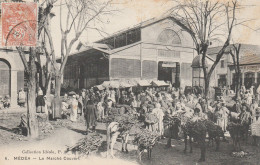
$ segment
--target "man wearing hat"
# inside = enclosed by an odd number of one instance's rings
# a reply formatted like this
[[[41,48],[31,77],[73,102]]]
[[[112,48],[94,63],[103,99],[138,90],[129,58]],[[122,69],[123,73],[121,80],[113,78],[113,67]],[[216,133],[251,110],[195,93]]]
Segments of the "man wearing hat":
[[[252,99],[252,104],[250,106],[250,112],[252,116],[252,122],[256,122],[256,113],[258,106],[257,102],[256,101],[254,96]]]
[[[18,94],[18,104],[22,107],[24,107],[26,99],[26,95],[22,88],[21,89]]]
[[[106,108],[104,114],[107,115],[109,114],[112,108],[113,101],[112,101],[110,97],[108,97],[106,103]]]
[[[237,98],[236,101],[236,102],[233,106],[232,108],[233,112],[240,113],[241,113],[241,107],[242,109],[241,104],[241,100]]]
[[[162,108],[161,110],[161,105],[160,103],[156,103],[155,106],[156,107],[152,110],[152,114],[155,114],[159,120],[157,126],[157,130],[158,128],[159,133],[161,136],[162,137],[163,137],[164,131],[163,120],[164,114]]]
[[[78,102],[76,98],[76,95],[73,95],[72,101],[71,104],[70,119],[71,121],[76,122],[77,120],[77,116]]]

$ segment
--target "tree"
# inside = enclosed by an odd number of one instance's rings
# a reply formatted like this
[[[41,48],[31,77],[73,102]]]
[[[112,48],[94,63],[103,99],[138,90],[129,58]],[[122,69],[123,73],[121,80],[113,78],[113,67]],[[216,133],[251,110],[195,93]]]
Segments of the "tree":
[[[61,82],[65,67],[69,56],[74,45],[79,39],[85,30],[92,29],[99,31],[97,32],[101,33],[105,32],[100,28],[96,25],[100,23],[105,23],[103,16],[110,15],[113,10],[109,10],[112,1],[110,0],[103,2],[95,0],[76,0],[72,1],[66,0],[60,0],[60,28],[62,37],[61,38],[61,64],[60,68],[55,67],[55,98],[58,99],[60,98]],[[63,23],[62,19],[64,15],[66,18]],[[54,66],[56,66],[56,61],[52,61]],[[59,109],[59,105],[56,105],[56,108]],[[48,30],[45,32],[48,33]]]
[[[36,85],[37,81],[36,76],[37,72],[36,63],[37,59],[39,63],[41,51],[40,47],[30,47],[29,50],[29,62],[27,62],[26,57],[26,51],[23,46],[18,46],[17,49],[24,65],[25,71],[25,76],[27,76],[27,84],[28,88],[27,95],[27,112],[28,136],[34,138],[38,137],[39,133],[39,129],[38,124],[36,112],[36,99],[35,101],[36,95]],[[38,38],[40,38],[40,34],[41,34],[43,29],[44,29],[46,19],[49,17],[50,12],[53,7],[53,4],[57,1],[55,0],[49,0],[45,1],[40,5],[41,7],[38,13]]]
[[[235,71],[235,84],[236,98],[239,99],[240,97],[241,81],[241,73],[239,59],[241,44],[233,44],[233,48],[230,49],[230,52],[229,52],[232,58]]]
[[[190,34],[193,40],[195,45],[195,49],[197,53],[202,55],[202,65],[204,76],[204,95],[207,101],[208,100],[208,96],[210,81],[211,76],[215,68],[224,54],[226,50],[230,43],[230,41],[234,27],[241,24],[236,17],[237,10],[242,9],[239,5],[238,0],[230,0],[225,2],[217,0],[188,0],[180,1],[174,0],[177,4],[171,11],[172,19],[184,30]],[[220,41],[224,41],[222,47],[217,53],[214,63],[207,69],[206,63],[207,51],[210,44],[214,41]]]

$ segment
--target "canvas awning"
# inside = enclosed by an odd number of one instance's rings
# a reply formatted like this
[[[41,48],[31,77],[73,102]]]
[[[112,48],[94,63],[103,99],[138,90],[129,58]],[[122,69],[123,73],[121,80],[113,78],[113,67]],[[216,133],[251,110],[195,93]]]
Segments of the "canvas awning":
[[[123,81],[121,81],[120,83],[119,81],[120,88],[128,88],[133,86],[133,85],[127,82]]]
[[[137,81],[135,80],[126,80],[126,82],[132,86],[137,86]]]
[[[147,80],[141,80],[136,83],[140,86],[151,86],[151,83]]]
[[[167,83],[163,81],[158,80],[156,81],[152,81],[152,85],[155,86],[159,86],[157,87],[164,86],[169,86],[169,84],[167,84]]]
[[[105,88],[101,85],[95,85],[97,86],[93,86],[99,90],[104,90]]]
[[[120,86],[119,82],[117,81],[104,81],[101,85],[105,88],[119,88]]]

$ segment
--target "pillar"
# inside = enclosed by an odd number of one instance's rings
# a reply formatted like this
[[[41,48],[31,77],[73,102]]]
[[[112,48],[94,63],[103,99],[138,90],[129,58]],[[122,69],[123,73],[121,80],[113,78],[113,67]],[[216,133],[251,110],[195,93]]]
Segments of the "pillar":
[[[257,72],[255,72],[254,75],[255,80],[254,81],[255,85],[257,82]]]
[[[242,81],[242,87],[244,84],[244,73],[243,71],[241,75]]]
[[[17,71],[15,70],[11,70],[11,101],[10,99],[11,103],[11,107],[16,107],[18,106],[17,101],[17,97],[18,93],[17,88]]]

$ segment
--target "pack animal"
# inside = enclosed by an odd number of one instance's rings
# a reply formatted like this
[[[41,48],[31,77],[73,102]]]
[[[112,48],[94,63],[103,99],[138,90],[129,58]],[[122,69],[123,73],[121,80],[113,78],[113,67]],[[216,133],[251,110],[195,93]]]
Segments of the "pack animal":
[[[189,119],[186,123],[182,124],[182,130],[183,130],[185,146],[184,150],[185,154],[187,150],[188,136],[189,138],[190,148],[190,152],[191,154],[193,149],[192,146],[192,138],[199,144],[201,152],[201,155],[199,161],[205,161],[206,147],[206,135],[208,134],[209,139],[209,143],[212,142],[213,145],[213,140],[215,140],[216,144],[216,151],[220,150],[219,149],[220,141],[220,137],[224,137],[222,138],[225,139],[224,134],[221,128],[213,123],[212,121],[208,120],[198,120],[194,121]]]
[[[107,158],[109,154],[109,150],[112,157],[112,158],[116,157],[114,155],[113,149],[116,141],[119,136],[121,136],[122,140],[122,151],[128,153],[127,144],[129,136],[129,135],[128,131],[123,131],[120,127],[119,123],[117,122],[112,122],[108,125],[107,130]]]
[[[138,148],[137,151],[138,155],[137,153],[140,163],[142,160],[142,154],[143,154],[145,150],[147,150],[148,158],[149,159],[151,159],[152,150],[154,146],[156,139],[153,140],[154,144],[147,147],[146,147],[140,143],[137,144]]]
[[[241,149],[241,140],[243,132],[242,129],[242,125],[238,123],[230,122],[229,122],[227,126],[227,129],[229,132],[233,142],[233,146],[235,151],[240,151]]]

